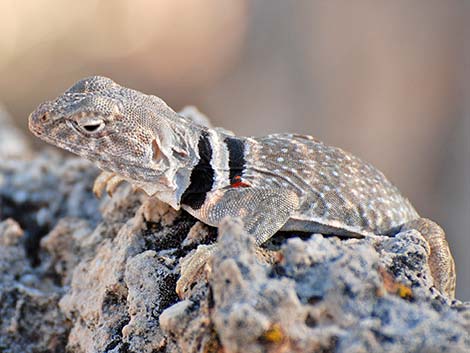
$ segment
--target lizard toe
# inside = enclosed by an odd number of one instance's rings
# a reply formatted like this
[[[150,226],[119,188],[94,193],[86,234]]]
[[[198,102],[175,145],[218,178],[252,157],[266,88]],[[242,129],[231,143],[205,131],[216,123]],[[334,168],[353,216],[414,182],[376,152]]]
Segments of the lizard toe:
[[[94,181],[93,190],[94,195],[99,199],[102,197],[104,189],[105,189],[109,180],[115,176],[115,173],[104,171],[102,171]]]
[[[204,274],[204,270],[209,261],[209,260],[217,246],[217,244],[213,244],[209,245],[199,245],[196,251],[189,254],[181,260],[181,273],[180,277],[177,282],[176,287],[176,292],[181,299],[185,298],[190,290],[193,283]]]
[[[125,181],[126,180],[117,175],[114,175],[107,181],[106,186],[106,191],[109,196],[112,196],[121,183]]]

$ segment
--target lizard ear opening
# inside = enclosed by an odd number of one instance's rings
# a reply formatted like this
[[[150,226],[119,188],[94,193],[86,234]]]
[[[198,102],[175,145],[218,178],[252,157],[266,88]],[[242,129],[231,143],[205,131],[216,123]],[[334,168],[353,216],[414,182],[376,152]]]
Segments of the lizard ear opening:
[[[160,149],[156,140],[154,138],[152,141],[152,158],[154,161],[158,161],[161,159],[162,155],[162,153]]]

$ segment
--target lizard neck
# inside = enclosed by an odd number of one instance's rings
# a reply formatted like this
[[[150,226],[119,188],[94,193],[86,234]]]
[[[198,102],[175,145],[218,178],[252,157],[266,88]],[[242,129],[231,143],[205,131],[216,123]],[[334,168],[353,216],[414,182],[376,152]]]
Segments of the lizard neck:
[[[187,186],[180,195],[179,199],[181,204],[194,210],[201,208],[204,204],[208,194],[216,190],[233,186],[237,177],[241,177],[245,168],[245,139],[229,135],[216,129],[209,129],[205,128],[200,131],[200,135],[198,141],[198,158],[197,162],[192,169]]]
[[[244,138],[235,137],[225,132],[205,127],[179,117],[172,117],[171,131],[174,143],[170,146],[186,156],[180,160],[175,160],[171,169],[163,176],[161,181],[156,180],[139,185],[149,194],[154,195],[162,201],[177,209],[181,207],[197,210],[203,206],[208,194],[219,189],[230,187],[241,177],[245,169],[245,162],[246,142]]]
[[[183,188],[179,189],[177,195],[181,203],[197,208],[201,207],[205,200],[207,193],[213,190],[216,176],[216,170],[214,167],[214,163],[216,159],[214,155],[214,149],[218,147],[214,140],[215,135],[212,130],[205,129],[200,131],[197,148],[197,155],[198,153],[197,163],[193,166],[188,179]]]
[[[166,153],[169,159],[169,166],[167,170],[157,178],[151,180],[147,180],[139,185],[147,194],[153,195],[178,210],[181,205],[181,200],[184,192],[192,183],[191,176],[195,167],[201,163],[200,160],[206,160],[207,142],[204,137],[208,135],[207,129],[187,121],[176,114],[173,116],[167,116],[167,141],[171,141],[171,144],[165,143]]]

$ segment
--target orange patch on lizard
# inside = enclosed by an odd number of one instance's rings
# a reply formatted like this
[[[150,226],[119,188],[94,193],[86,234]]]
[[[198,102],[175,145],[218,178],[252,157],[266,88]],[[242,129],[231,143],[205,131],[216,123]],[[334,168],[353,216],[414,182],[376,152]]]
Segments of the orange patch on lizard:
[[[250,187],[251,185],[242,181],[241,178],[241,176],[235,176],[233,179],[232,184],[231,182],[231,187],[237,188],[240,187]]]

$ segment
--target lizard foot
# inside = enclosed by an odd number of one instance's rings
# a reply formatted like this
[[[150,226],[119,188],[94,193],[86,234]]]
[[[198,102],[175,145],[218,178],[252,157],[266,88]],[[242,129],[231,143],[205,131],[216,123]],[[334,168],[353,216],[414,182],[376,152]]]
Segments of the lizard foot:
[[[210,263],[210,259],[217,248],[218,243],[214,243],[216,244],[204,245],[199,245],[195,252],[188,255],[181,260],[181,275],[176,285],[176,291],[179,297],[183,298],[194,283],[204,274],[204,270],[207,269],[210,271],[210,267],[205,267],[205,265]],[[256,247],[256,255],[258,259],[267,264],[273,264],[281,261],[282,255],[280,251],[269,250],[260,247]]]
[[[105,189],[107,194],[111,196],[113,195],[117,188],[125,179],[111,172],[103,171],[95,180],[93,187],[93,192],[97,198],[101,198]]]
[[[180,298],[183,298],[184,296],[191,287],[192,284],[203,274],[205,266],[214,252],[218,244],[212,244],[210,245],[200,245],[194,253],[189,254],[181,260],[181,275],[177,282],[176,287],[176,292]]]
[[[445,233],[441,227],[431,220],[424,218],[422,218],[408,222],[402,226],[401,231],[413,229],[418,231],[426,240],[430,247],[430,253],[428,262],[434,282],[434,286],[442,293],[447,295],[451,298],[455,298],[456,277],[456,273],[454,260],[450,250],[449,245],[446,239]]]

